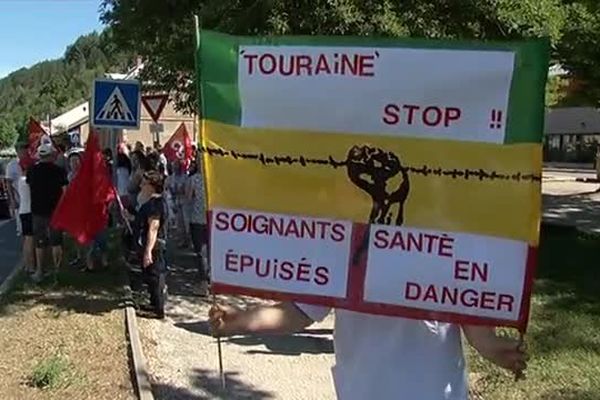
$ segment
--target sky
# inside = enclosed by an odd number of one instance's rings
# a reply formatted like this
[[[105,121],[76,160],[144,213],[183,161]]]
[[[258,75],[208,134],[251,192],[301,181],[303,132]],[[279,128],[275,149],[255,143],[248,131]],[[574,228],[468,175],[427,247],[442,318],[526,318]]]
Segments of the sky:
[[[28,67],[40,61],[62,57],[68,45],[74,42],[79,36],[103,28],[99,19],[99,7],[102,0],[0,0],[0,78],[23,67]]]

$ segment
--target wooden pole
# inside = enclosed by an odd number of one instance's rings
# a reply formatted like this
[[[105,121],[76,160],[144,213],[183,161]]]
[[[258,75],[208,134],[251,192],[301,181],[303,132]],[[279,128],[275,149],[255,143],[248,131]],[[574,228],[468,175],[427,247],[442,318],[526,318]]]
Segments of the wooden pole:
[[[216,335],[219,365],[219,372],[221,385],[224,392],[226,389],[226,378],[224,372],[222,350],[222,343],[220,335]],[[204,156],[202,156],[199,163],[202,168],[203,178],[203,182],[205,190],[205,210],[208,210],[208,198],[209,194],[207,189],[204,162]],[[200,23],[198,15],[196,13],[194,17],[197,49],[200,45]],[[203,146],[203,141],[202,132],[198,136],[198,141],[197,148],[200,153]],[[213,306],[217,306],[216,294],[211,290]],[[196,77],[199,93],[201,96],[200,89],[199,77]],[[210,251],[207,251],[207,257],[208,263],[210,266]]]

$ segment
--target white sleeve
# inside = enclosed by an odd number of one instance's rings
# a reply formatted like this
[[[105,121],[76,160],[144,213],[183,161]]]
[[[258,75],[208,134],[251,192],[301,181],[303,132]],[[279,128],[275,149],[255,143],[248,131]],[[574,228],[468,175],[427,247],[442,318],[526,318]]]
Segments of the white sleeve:
[[[296,307],[312,320],[316,322],[319,322],[325,319],[331,310],[331,308],[322,306],[311,305],[303,303],[294,303]]]
[[[6,178],[11,180],[14,182],[18,180],[20,176],[20,172],[18,169],[18,163],[13,160],[7,164],[6,171]]]

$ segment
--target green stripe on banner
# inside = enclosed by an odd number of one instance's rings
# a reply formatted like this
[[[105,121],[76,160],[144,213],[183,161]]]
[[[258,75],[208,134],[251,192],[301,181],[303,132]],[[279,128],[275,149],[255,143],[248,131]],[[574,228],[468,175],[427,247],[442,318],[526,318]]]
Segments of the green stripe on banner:
[[[196,64],[199,69],[198,74],[200,78],[199,104],[201,104],[201,117],[239,126],[241,119],[241,109],[238,85],[238,50],[239,42],[236,37],[209,31],[200,31],[200,45],[196,53],[197,60]]]
[[[550,41],[539,39],[520,43],[516,51],[515,66],[509,100],[509,108],[507,126],[507,134],[505,138],[505,143],[542,142],[544,127],[545,105],[545,90],[550,60]]]
[[[200,77],[202,113],[203,118],[234,125],[240,125],[242,111],[238,86],[238,46],[247,45],[282,46],[334,46],[379,47],[504,51],[515,51],[515,67],[510,92],[505,143],[541,143],[544,126],[544,98],[549,59],[550,42],[546,39],[511,42],[488,42],[441,40],[409,38],[383,38],[340,36],[294,36],[252,37],[234,36],[208,31],[200,31],[200,47],[197,53]]]

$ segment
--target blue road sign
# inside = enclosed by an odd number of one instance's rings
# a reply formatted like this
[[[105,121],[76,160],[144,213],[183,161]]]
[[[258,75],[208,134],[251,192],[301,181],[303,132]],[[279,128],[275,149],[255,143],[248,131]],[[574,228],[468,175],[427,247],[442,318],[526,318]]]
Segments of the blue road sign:
[[[140,86],[138,81],[134,80],[111,80],[97,79],[94,83],[94,90],[91,110],[92,112],[92,126],[99,128],[128,129],[139,129],[140,123]]]

